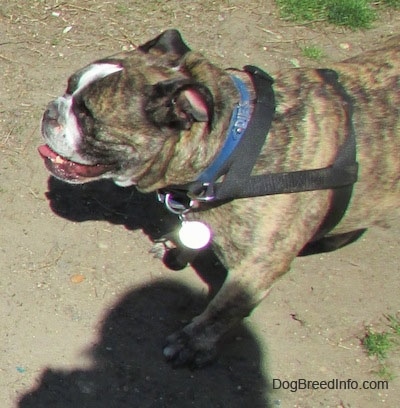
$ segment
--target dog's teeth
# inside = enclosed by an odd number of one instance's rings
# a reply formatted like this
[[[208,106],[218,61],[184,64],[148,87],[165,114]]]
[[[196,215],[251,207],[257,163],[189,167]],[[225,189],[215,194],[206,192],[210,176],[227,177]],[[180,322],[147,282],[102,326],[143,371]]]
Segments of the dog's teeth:
[[[57,156],[53,161],[54,163],[59,164],[63,163],[63,158],[62,160],[61,156],[57,155]]]

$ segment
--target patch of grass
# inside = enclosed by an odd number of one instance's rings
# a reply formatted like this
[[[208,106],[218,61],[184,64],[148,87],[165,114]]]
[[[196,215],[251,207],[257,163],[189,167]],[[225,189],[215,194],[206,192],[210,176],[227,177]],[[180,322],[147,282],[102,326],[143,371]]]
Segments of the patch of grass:
[[[371,0],[280,0],[276,0],[278,6],[282,17],[288,19],[299,22],[318,21],[325,21],[338,26],[343,26],[355,29],[369,28],[377,16],[372,4],[377,4]],[[400,7],[400,0],[381,0],[391,7]]]
[[[400,321],[397,317],[392,315],[385,316],[389,322],[389,327],[391,328],[395,335],[397,335],[399,338],[400,340]]]
[[[387,380],[392,380],[396,377],[395,376],[391,370],[385,364],[381,364],[378,371],[375,373],[381,378]]]
[[[124,14],[128,14],[130,10],[128,6],[124,4],[116,4],[116,9],[117,13]]]
[[[61,40],[62,39],[58,36],[59,37],[53,37],[51,40],[51,44],[52,46],[56,46],[60,44]]]
[[[319,48],[315,46],[306,46],[301,49],[302,51],[303,56],[313,60],[320,60],[324,55],[323,51]]]
[[[385,331],[377,333],[370,328],[368,328],[365,336],[362,340],[362,343],[368,355],[371,356],[377,357],[379,361],[379,370],[376,372],[378,376],[387,380],[391,380],[395,377],[387,364],[388,352],[400,344],[400,319],[396,316],[392,315],[384,316],[388,322],[389,329]]]
[[[376,14],[371,5],[369,0],[334,0],[329,2],[330,3],[327,9],[327,21],[335,25],[342,26],[346,26],[353,29],[362,28],[369,28],[374,20],[376,19]]]
[[[277,3],[280,9],[281,17],[284,18],[296,21],[309,21],[321,19],[325,19],[324,2],[323,0],[301,0],[303,1],[295,0],[276,0]]]
[[[369,356],[376,356],[381,360],[387,357],[387,353],[389,349],[393,346],[392,342],[390,338],[390,333],[386,332],[379,333],[375,333],[369,329],[366,335],[363,340],[363,344]]]
[[[395,9],[400,9],[400,0],[382,0],[382,3],[390,7],[397,8]]]

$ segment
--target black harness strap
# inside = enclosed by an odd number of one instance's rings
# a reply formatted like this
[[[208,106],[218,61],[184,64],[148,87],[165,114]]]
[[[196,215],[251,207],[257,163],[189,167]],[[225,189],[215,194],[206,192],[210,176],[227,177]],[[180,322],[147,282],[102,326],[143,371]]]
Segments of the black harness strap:
[[[241,140],[237,148],[232,155],[227,166],[228,170],[222,183],[216,185],[218,191],[214,191],[216,200],[223,200],[232,197],[231,186],[233,187],[239,180],[247,180],[250,176],[270,129],[275,112],[275,99],[272,85],[274,81],[268,74],[256,67],[248,65],[243,70],[251,74],[254,87],[256,91],[256,96],[252,117],[246,131],[245,135]],[[250,137],[245,136],[250,135]]]
[[[223,202],[238,198],[249,197],[257,195],[265,195],[264,190],[259,190],[254,194],[248,195],[245,187],[270,129],[275,111],[275,102],[274,93],[272,88],[273,80],[269,75],[260,69],[254,66],[248,65],[242,69],[251,75],[256,94],[256,98],[254,102],[254,107],[250,121],[243,136],[239,142],[237,147],[226,162],[206,184],[196,181],[189,184],[187,188],[190,194],[201,201],[205,201],[212,205],[218,205]],[[223,182],[216,182],[222,176],[224,176]]]
[[[352,119],[353,115],[353,101],[339,81],[337,73],[335,71],[327,69],[318,70],[321,77],[334,88],[343,101],[346,114],[346,125],[348,134],[346,139],[339,151],[333,167],[337,172],[341,169],[349,170],[349,179],[353,182],[344,184],[333,189],[333,194],[328,212],[314,237],[309,242],[314,243],[326,235],[340,222],[346,211],[352,195],[353,185],[357,180],[358,168],[358,164],[356,160],[356,137]],[[305,247],[302,251],[306,251]]]
[[[356,162],[356,146],[355,135],[352,123],[352,101],[338,81],[337,72],[330,70],[317,70],[322,78],[328,83],[333,86],[344,102],[347,119],[348,136],[339,150],[335,162],[330,166],[325,168],[290,172],[274,173],[250,176],[252,169],[264,142],[272,120],[274,109],[271,105],[273,98],[268,101],[272,92],[271,81],[267,85],[267,90],[257,101],[253,115],[254,119],[245,132],[252,137],[244,137],[233,155],[231,164],[222,182],[218,182],[209,187],[212,191],[213,201],[226,201],[231,199],[318,190],[346,188],[351,196],[352,186],[357,180],[358,166]],[[254,78],[256,89],[260,89],[256,85],[265,85],[265,77],[260,77],[256,70]],[[264,84],[259,83],[264,80]]]
[[[234,199],[279,194],[293,193],[307,191],[333,189],[333,197],[330,209],[319,229],[311,241],[314,242],[323,237],[336,226],[344,215],[351,197],[353,185],[357,180],[358,166],[356,159],[356,143],[355,134],[352,122],[353,110],[353,101],[340,83],[336,72],[329,69],[321,69],[317,71],[323,80],[330,85],[342,100],[346,116],[347,137],[339,149],[334,163],[326,168],[289,172],[274,173],[252,176],[251,173],[270,129],[275,111],[274,93],[272,87],[273,81],[271,77],[257,67],[247,66],[243,69],[251,74],[256,92],[256,99],[252,116],[244,135],[227,161],[211,180],[204,182],[195,181],[184,186],[172,186],[164,190],[170,193],[175,201],[182,202],[182,212],[190,208],[190,204],[184,204],[193,199],[202,204],[195,211],[217,206]],[[222,181],[216,181],[222,176]]]
[[[353,184],[357,181],[358,167],[356,160],[356,143],[355,134],[352,122],[353,108],[353,101],[340,83],[336,72],[328,69],[322,69],[318,70],[319,75],[331,86],[343,101],[346,117],[347,137],[340,148],[333,164],[329,167],[318,169],[257,175],[253,176],[250,175],[271,123],[274,111],[273,100],[272,81],[256,70],[251,71],[246,67],[249,72],[253,73],[255,88],[263,91],[262,95],[257,95],[257,101],[253,115],[255,121],[251,122],[246,132],[250,137],[244,137],[234,154],[228,171],[223,181],[207,187],[212,190],[213,202],[224,202],[232,199],[308,191],[333,189],[333,196],[329,210],[319,229],[310,242],[314,242],[323,237],[337,225],[344,215],[349,203],[352,194]]]
[[[252,176],[244,181],[233,177],[228,186],[224,182],[214,184],[214,193],[215,201],[225,201],[234,198],[241,198],[290,193],[319,190],[332,189],[336,189],[345,186],[352,186],[357,179],[357,164],[354,163],[345,167],[336,166],[336,162],[331,166],[320,169],[267,174]]]

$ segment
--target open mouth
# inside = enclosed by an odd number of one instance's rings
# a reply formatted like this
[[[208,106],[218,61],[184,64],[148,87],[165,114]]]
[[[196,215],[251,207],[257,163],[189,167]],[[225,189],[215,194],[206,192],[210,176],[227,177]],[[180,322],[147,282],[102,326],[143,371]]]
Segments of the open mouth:
[[[96,178],[113,169],[114,165],[102,165],[104,164],[87,165],[71,161],[61,156],[54,151],[47,145],[41,145],[38,149],[39,153],[44,160],[46,168],[56,177],[71,182],[79,182],[85,179],[89,179]]]

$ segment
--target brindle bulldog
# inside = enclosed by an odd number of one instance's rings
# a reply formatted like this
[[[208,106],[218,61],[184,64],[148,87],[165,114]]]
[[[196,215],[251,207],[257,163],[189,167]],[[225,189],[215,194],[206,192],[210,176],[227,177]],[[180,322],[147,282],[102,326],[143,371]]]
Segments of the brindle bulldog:
[[[212,234],[211,246],[229,273],[222,287],[203,312],[179,331],[168,337],[164,355],[176,365],[204,365],[216,357],[216,348],[222,336],[252,311],[267,294],[275,280],[288,270],[293,259],[325,234],[325,249],[331,249],[338,243],[330,237],[339,235],[339,246],[356,238],[352,231],[360,231],[396,213],[400,196],[400,36],[396,37],[379,50],[367,52],[325,69],[290,69],[277,72],[273,81],[254,67],[239,70],[218,68],[200,54],[189,49],[177,31],[169,30],[133,51],[120,54],[93,63],[72,75],[65,94],[49,104],[43,116],[42,130],[46,145],[38,148],[48,169],[56,178],[72,183],[82,183],[108,177],[121,186],[136,185],[141,192],[159,191],[170,210],[180,213],[185,226],[192,220],[201,220],[200,230],[193,229],[192,233],[197,249],[197,234]],[[357,157],[352,152],[340,165],[344,146],[356,149]],[[253,142],[259,147],[252,149],[252,135],[246,133],[252,127],[259,128]],[[280,181],[262,181],[277,173]],[[279,186],[288,174],[289,188]],[[263,125],[251,125],[256,115]],[[214,191],[224,189],[230,193],[220,196]],[[257,178],[258,184],[254,191],[248,188]],[[251,147],[249,152],[241,147],[241,143]],[[225,178],[231,179],[227,189]]]

